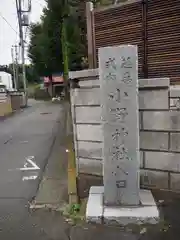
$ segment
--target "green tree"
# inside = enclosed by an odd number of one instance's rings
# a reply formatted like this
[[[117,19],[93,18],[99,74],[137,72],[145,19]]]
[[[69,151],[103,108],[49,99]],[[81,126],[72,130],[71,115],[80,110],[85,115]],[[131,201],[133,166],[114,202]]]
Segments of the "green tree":
[[[80,6],[82,6],[82,1],[78,0],[69,0],[68,2],[67,9],[64,8],[64,0],[46,0],[47,4],[47,8],[44,8],[42,17],[40,22],[35,24],[31,25],[30,37],[29,56],[31,60],[34,70],[40,76],[51,76],[55,72],[63,72],[63,59],[61,35],[62,35],[62,23],[64,16],[65,10],[67,15],[66,18],[66,34],[67,42],[66,42],[68,50],[69,68],[71,70],[76,70],[82,68],[82,59],[86,59],[87,55],[86,25],[85,15],[85,11],[80,10]],[[110,3],[110,0],[94,0],[94,5],[105,5]],[[84,1],[84,7],[86,1]]]
[[[29,50],[29,57],[37,72],[40,76],[46,75],[50,76],[54,72],[63,72],[63,61],[61,41],[61,37],[62,23],[64,11],[63,6],[63,0],[47,0],[47,7],[43,11],[43,15],[40,23],[33,24],[31,27],[30,43]],[[83,54],[83,47],[80,40],[81,36],[80,33],[80,29],[78,26],[78,17],[75,10],[75,4],[73,3],[68,10],[67,33],[69,41],[67,42],[68,48],[68,53],[70,61],[70,66],[76,63],[80,62]],[[70,9],[70,14],[68,13]]]
[[[56,0],[47,1],[47,8],[44,9],[42,19],[41,17],[41,22],[31,25],[31,30],[29,52],[29,57],[37,73],[41,76],[51,76],[53,72],[57,72],[62,71],[62,62],[61,37],[60,33],[61,29],[61,12],[62,8],[61,5],[61,1]]]
[[[30,58],[34,68],[36,72],[40,75],[49,74],[47,66],[47,61],[48,57],[47,53],[48,49],[48,44],[49,38],[43,33],[42,24],[38,23],[31,25],[31,38],[29,48],[29,58]]]

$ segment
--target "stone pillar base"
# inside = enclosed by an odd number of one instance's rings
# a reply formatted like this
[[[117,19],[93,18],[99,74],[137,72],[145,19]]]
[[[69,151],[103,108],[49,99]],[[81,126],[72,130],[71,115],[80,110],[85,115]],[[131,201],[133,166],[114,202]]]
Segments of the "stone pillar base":
[[[140,190],[140,198],[141,204],[138,206],[125,206],[121,207],[106,206],[103,204],[104,188],[103,186],[92,186],[90,189],[86,212],[86,221],[88,222],[111,224],[117,224],[123,226],[127,226],[133,224],[139,225],[150,224],[158,224],[160,218],[158,209],[152,194],[151,191],[147,190]]]

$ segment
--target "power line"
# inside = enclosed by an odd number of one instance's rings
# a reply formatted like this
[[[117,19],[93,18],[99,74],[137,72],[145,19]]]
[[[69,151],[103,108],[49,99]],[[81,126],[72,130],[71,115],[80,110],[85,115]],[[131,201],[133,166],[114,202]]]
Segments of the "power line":
[[[19,33],[15,35],[17,36],[16,37],[15,42],[19,39],[18,38]],[[18,28],[19,27],[18,22],[17,20],[16,24],[16,28]]]
[[[2,14],[0,11],[0,15],[1,17],[9,26],[17,35],[18,33],[7,20]]]

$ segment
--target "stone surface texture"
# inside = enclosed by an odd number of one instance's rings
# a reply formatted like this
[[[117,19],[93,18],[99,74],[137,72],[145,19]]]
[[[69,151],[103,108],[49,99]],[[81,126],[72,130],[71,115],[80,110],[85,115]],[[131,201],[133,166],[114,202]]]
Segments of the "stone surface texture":
[[[91,188],[87,204],[86,213],[86,218],[87,222],[89,222],[102,223],[103,211],[103,189],[104,188],[100,189],[96,187],[91,187]],[[96,189],[93,189],[94,188]]]
[[[144,110],[151,109],[168,109],[169,107],[169,105],[168,98],[166,97],[168,93],[168,89],[162,89],[160,90],[153,90],[149,91],[149,90],[140,91],[139,96],[139,109],[146,109]]]
[[[141,225],[146,224],[157,224],[159,221],[159,212],[153,197],[151,191],[143,190],[140,191],[140,201],[141,201],[139,206],[119,207],[121,206],[112,207],[103,205],[103,201],[104,187],[100,187],[98,186],[96,187],[94,186],[90,188],[89,196],[87,206],[86,216],[86,220],[89,222],[101,223],[110,224],[114,225],[115,224],[126,226],[130,225],[131,224]]]
[[[103,139],[103,167],[104,189],[104,198],[105,204],[114,206],[119,204],[126,205],[139,205],[139,168],[140,164],[139,143],[139,119],[138,94],[137,57],[137,46],[123,45],[122,46],[101,48],[99,50],[99,71],[102,117]]]

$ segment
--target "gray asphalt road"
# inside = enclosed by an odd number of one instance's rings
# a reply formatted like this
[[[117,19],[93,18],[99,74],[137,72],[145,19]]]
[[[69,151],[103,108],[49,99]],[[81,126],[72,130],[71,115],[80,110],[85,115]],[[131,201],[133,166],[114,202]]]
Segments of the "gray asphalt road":
[[[17,114],[12,117],[0,122],[0,239],[4,240],[19,239],[33,239],[37,240],[46,239],[50,239],[44,231],[40,223],[32,218],[28,210],[28,202],[35,196],[40,180],[54,141],[58,127],[63,119],[63,109],[60,105],[40,102],[30,101],[30,106],[22,112]]]

